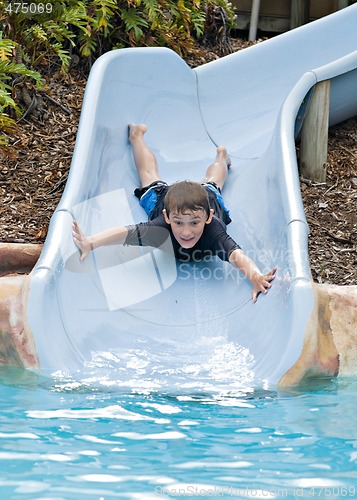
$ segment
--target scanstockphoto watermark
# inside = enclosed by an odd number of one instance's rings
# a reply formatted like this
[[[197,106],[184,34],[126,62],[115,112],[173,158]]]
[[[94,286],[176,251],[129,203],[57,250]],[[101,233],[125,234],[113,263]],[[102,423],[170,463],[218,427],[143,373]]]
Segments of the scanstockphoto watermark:
[[[178,262],[179,278],[182,280],[189,280],[193,279],[205,281],[213,279],[216,281],[223,280],[233,280],[238,283],[246,279],[244,275],[238,271],[235,267],[225,262],[225,256],[220,260],[218,254],[214,260],[210,255],[202,257],[200,253],[197,257],[194,251],[189,259]],[[272,252],[268,250],[263,250],[258,256],[258,252],[246,252],[244,253],[257,263],[262,273],[268,272],[277,265],[280,276],[290,276],[292,272],[292,268],[291,263],[295,261],[293,253],[288,250],[284,250]]]
[[[268,268],[275,263],[285,263],[288,265],[296,260],[297,255],[294,251],[283,247],[279,248],[273,249],[244,249],[245,256],[246,255],[255,262],[259,262]],[[179,261],[185,263],[192,262],[190,263],[204,262],[208,262],[212,260],[212,253],[209,251],[204,251],[197,249],[180,255]],[[214,255],[223,261],[227,259],[227,254],[222,250],[220,253],[219,249]],[[299,254],[300,258],[308,258],[308,252],[301,250]]]
[[[220,263],[213,265],[209,262],[205,264],[200,263],[195,265],[192,263],[181,263],[178,265],[179,275],[179,280],[200,280],[204,281],[214,279],[215,281],[222,280],[226,280],[231,279],[238,282],[240,279],[244,279],[237,271],[233,266],[226,266]]]
[[[217,498],[221,497],[244,498],[276,498],[290,498],[313,497],[324,498],[327,496],[333,498],[354,498],[356,494],[356,488],[353,486],[317,487],[312,487],[282,488],[278,487],[274,488],[252,488],[244,487],[242,488],[230,486],[208,486],[187,485],[179,487],[165,487],[157,486],[154,493],[159,497],[165,497],[169,498],[180,497],[192,497]]]
[[[54,4],[51,2],[40,2],[36,1],[30,2],[20,2],[10,1],[6,3],[5,12],[10,15],[17,14],[21,14],[25,16],[30,17],[43,14],[51,14],[53,10]]]

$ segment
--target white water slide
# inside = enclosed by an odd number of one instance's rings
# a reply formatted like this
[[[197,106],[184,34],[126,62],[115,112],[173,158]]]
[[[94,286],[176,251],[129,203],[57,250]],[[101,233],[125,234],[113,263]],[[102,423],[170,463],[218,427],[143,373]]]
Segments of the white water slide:
[[[88,80],[73,159],[65,192],[52,218],[48,235],[40,259],[31,275],[28,305],[28,321],[34,337],[42,370],[74,372],[115,360],[115,376],[130,385],[133,376],[147,387],[181,387],[204,388],[219,384],[229,388],[245,382],[274,385],[299,357],[308,320],[314,307],[307,243],[309,231],[302,204],[295,148],[297,116],[305,97],[318,81],[331,79],[330,126],[357,114],[357,3],[329,16],[193,70],[175,52],[162,48],[143,48],[118,50],[107,53],[96,62]],[[252,304],[250,283],[228,264],[219,260],[179,266],[163,249],[137,249],[114,246],[95,250],[83,264],[71,236],[72,219],[76,219],[87,235],[115,225],[130,224],[147,219],[133,194],[138,181],[128,137],[128,123],[132,121],[149,125],[146,140],[158,158],[161,176],[169,183],[181,179],[200,180],[220,144],[227,146],[233,165],[222,194],[234,220],[228,227],[229,233],[265,272],[278,265],[277,277],[270,292]]]

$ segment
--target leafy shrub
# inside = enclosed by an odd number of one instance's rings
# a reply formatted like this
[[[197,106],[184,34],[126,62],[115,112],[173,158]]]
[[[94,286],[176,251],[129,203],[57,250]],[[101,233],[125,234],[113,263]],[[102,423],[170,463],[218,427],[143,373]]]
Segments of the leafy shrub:
[[[58,0],[45,3],[48,0],[31,0],[31,5],[39,7],[31,13],[26,9],[6,7],[6,5],[21,6],[30,4],[8,3],[4,0],[0,0],[0,8],[2,12],[0,19],[3,23],[5,37],[14,40],[22,49],[28,58],[28,63],[35,67],[54,61],[53,56],[57,57],[64,71],[68,70],[72,54],[94,59],[106,51],[127,46],[168,46],[183,56],[193,50],[195,41],[204,35],[208,17],[217,8],[225,13],[225,22],[231,27],[234,21],[234,15],[231,5],[225,0],[72,0]]]
[[[11,61],[16,45],[12,40],[2,39],[2,34],[0,31],[0,131],[0,153],[9,154],[8,143],[8,138],[6,134],[14,133],[16,128],[16,121],[5,111],[12,110],[18,116],[22,113],[12,97],[12,93],[13,87],[8,83],[14,81],[14,77],[21,79],[25,77],[32,78],[40,89],[42,83],[40,74],[36,71],[28,70],[24,64],[20,64]]]
[[[33,67],[43,66],[54,62],[53,57],[57,57],[64,71],[68,71],[71,51],[76,44],[76,36],[75,29],[85,31],[88,19],[86,2],[71,0],[50,2],[35,0],[31,0],[31,5],[36,5],[38,9],[31,13],[21,7],[29,4],[14,3],[9,5],[8,10],[3,11],[1,19],[5,28],[4,35],[8,38],[14,40],[18,47],[18,51],[26,62]],[[50,6],[44,10],[43,6]]]

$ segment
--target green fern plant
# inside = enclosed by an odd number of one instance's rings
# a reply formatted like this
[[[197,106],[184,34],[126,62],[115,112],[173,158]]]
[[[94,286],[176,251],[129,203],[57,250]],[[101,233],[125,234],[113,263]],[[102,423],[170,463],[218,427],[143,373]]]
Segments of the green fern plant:
[[[225,10],[231,27],[234,21],[234,13],[229,3],[225,0],[93,0],[87,2],[88,23],[86,31],[78,34],[81,56],[97,58],[102,53],[113,48],[119,48],[127,46],[168,46],[183,56],[193,50],[195,43],[204,33],[206,26],[206,16],[208,8],[212,6],[218,6]]]
[[[21,47],[28,57],[33,67],[42,64],[44,60],[53,62],[53,57],[57,57],[60,62],[62,70],[67,71],[69,66],[71,49],[76,45],[74,28],[80,30],[86,31],[87,15],[86,2],[69,0],[66,1],[58,1],[48,4],[52,6],[51,11],[47,12],[42,10],[30,15],[21,11],[17,12],[10,12],[6,16],[3,14],[2,19],[5,23],[6,29],[6,36],[12,39]],[[32,0],[32,4],[41,5],[40,0]]]
[[[92,0],[86,2],[86,28],[78,33],[78,39],[80,50],[80,54],[84,57],[89,57],[101,54],[110,48],[106,42],[111,37],[111,33],[115,30],[113,23],[115,19],[117,7],[117,0]]]
[[[148,28],[149,24],[147,20],[143,16],[141,12],[135,8],[131,7],[126,10],[122,10],[121,14],[121,18],[123,22],[125,27],[125,31],[128,33],[131,44],[135,44],[139,43],[142,39],[144,35],[144,30]]]
[[[16,43],[11,40],[2,38],[2,32],[0,32],[0,152],[7,155],[12,153],[8,146],[8,135],[14,133],[16,129],[16,121],[8,114],[7,110],[13,110],[16,116],[21,116],[21,110],[12,97],[12,86],[8,83],[16,77],[28,77],[35,81],[37,88],[42,88],[42,83],[41,76],[37,71],[28,70],[24,64],[17,64],[10,61],[16,47]]]
[[[53,62],[54,57],[58,59],[64,72],[68,70],[72,53],[77,52],[80,56],[93,60],[106,51],[127,46],[142,46],[161,45],[168,46],[182,55],[192,50],[196,41],[205,33],[207,12],[212,8],[218,7],[224,10],[229,24],[234,23],[234,11],[226,0],[57,0],[48,4],[53,6],[51,10],[31,15],[22,12],[14,13],[1,10],[1,5],[5,5],[5,0],[0,0],[0,19],[6,27],[6,36],[17,42],[23,49],[33,66]],[[43,0],[32,0],[32,4],[43,4]]]

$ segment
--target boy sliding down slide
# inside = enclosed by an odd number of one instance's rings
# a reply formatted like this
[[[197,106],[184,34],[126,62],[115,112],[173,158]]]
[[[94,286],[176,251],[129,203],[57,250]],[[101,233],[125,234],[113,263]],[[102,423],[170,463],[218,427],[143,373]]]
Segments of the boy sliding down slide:
[[[176,259],[180,261],[199,261],[208,256],[218,256],[222,261],[227,261],[246,275],[252,284],[252,298],[255,303],[259,293],[267,293],[275,276],[276,268],[265,274],[261,273],[255,263],[244,253],[240,247],[227,233],[225,226],[231,222],[228,211],[224,204],[221,194],[230,166],[230,159],[224,146],[218,146],[215,160],[207,169],[205,178],[201,183],[189,181],[179,181],[170,186],[160,179],[156,157],[144,141],[144,135],[148,127],[143,124],[129,124],[129,139],[132,146],[134,159],[142,187],[135,190],[135,194],[148,215],[148,221],[136,225],[115,227],[88,237],[83,234],[75,220],[73,224],[73,239],[80,251],[80,260],[84,260],[90,251],[104,245],[122,244],[127,245],[158,246],[163,242],[158,240],[158,228],[164,228],[169,232]]]

